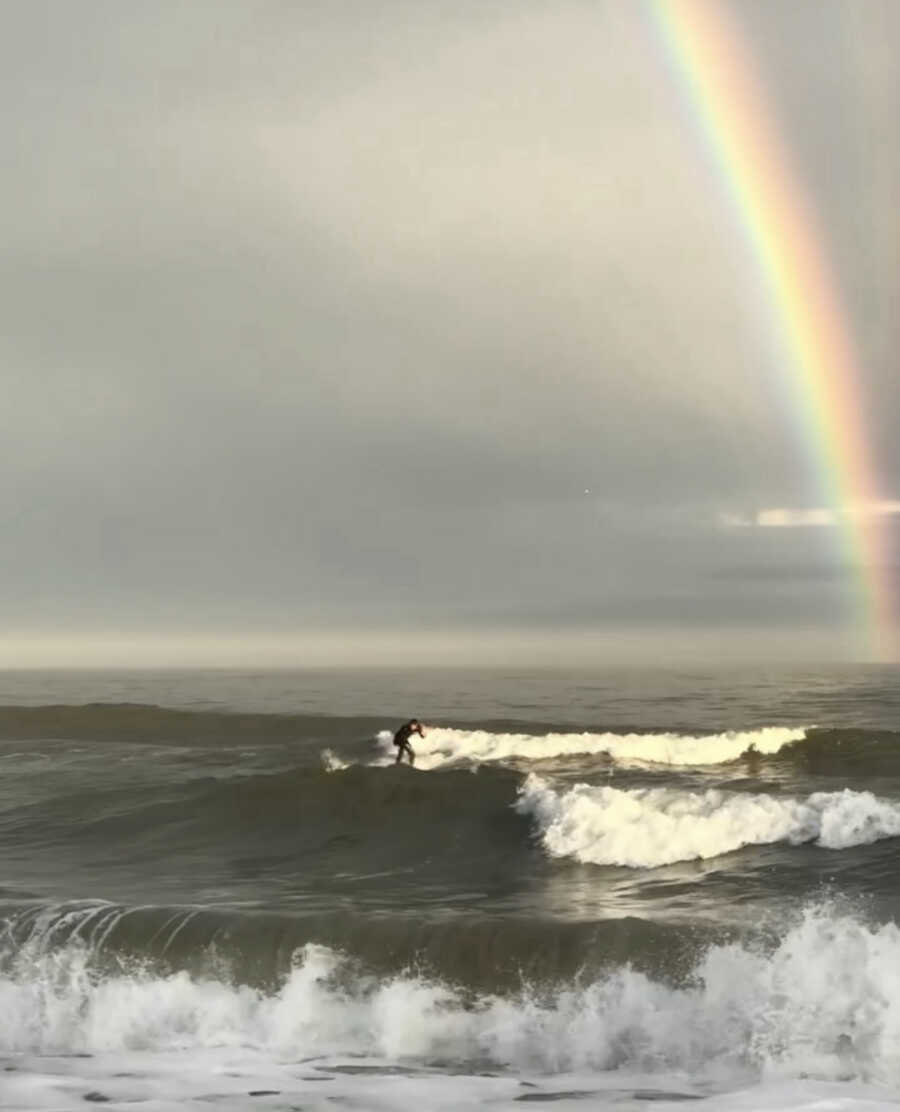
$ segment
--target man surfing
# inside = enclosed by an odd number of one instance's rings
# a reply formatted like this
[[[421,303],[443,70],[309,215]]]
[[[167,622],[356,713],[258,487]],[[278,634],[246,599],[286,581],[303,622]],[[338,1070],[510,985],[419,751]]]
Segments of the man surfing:
[[[409,740],[413,732],[424,738],[425,734],[421,724],[416,718],[407,722],[398,729],[394,736],[393,743],[397,748],[397,755],[395,764],[401,763],[404,752],[408,753],[410,766],[414,766],[415,756]]]

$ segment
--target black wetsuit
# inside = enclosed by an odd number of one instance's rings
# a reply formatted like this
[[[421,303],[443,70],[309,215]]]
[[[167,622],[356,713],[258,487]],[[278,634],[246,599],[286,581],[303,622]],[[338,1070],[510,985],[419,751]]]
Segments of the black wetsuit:
[[[415,755],[409,740],[412,734],[416,733],[420,736],[424,736],[422,730],[421,724],[416,720],[411,720],[399,728],[394,736],[393,744],[397,747],[398,751],[395,763],[400,763],[404,752],[408,753],[411,766],[414,763]]]

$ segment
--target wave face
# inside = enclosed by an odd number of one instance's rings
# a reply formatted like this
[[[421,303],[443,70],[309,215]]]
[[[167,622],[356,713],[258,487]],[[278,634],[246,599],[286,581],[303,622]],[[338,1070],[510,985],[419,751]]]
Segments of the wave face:
[[[790,849],[807,842],[844,851],[856,885],[890,886],[880,857],[859,851],[897,833],[894,804],[857,786],[837,789],[842,775],[866,780],[871,762],[890,761],[896,738],[787,727],[701,734],[550,731],[546,733],[433,726],[417,743],[417,767],[394,767],[390,734],[373,728],[377,719],[195,712],[123,704],[111,706],[0,708],[0,833],[9,890],[66,899],[98,895],[115,902],[183,903],[187,876],[192,899],[218,901],[232,899],[270,909],[324,907],[334,903],[431,908],[437,891],[448,906],[516,894],[526,907],[564,912],[569,882],[550,861],[643,868],[710,858],[750,845],[781,845],[787,869]],[[577,915],[606,912],[616,902],[600,881],[589,900],[578,897]],[[727,907],[745,878],[717,878]],[[732,794],[730,781],[757,775],[760,787]],[[803,874],[801,893],[811,893],[821,881],[814,867]],[[817,791],[797,791],[824,768]],[[3,730],[26,735],[2,742]],[[765,883],[788,884],[780,872]],[[53,888],[44,890],[42,876],[53,876]],[[582,783],[575,789],[567,778],[577,773]]]
[[[800,800],[764,794],[730,793],[715,789],[697,793],[663,788],[625,790],[581,783],[567,790],[554,789],[545,779],[531,773],[523,785],[516,808],[534,820],[543,845],[551,855],[595,864],[650,868],[675,862],[715,857],[751,845],[785,842],[796,845],[810,841],[828,849],[845,849],[900,835],[900,804],[879,799],[869,792],[819,792]]]
[[[671,987],[626,967],[589,983],[548,990],[525,986],[515,994],[469,997],[445,983],[410,973],[385,978],[372,975],[330,947],[309,944],[294,951],[291,968],[275,991],[267,992],[212,977],[197,978],[183,971],[160,976],[136,964],[98,978],[83,946],[71,943],[53,952],[25,947],[0,972],[0,1043],[9,1053],[88,1054],[118,1050],[161,1051],[250,1046],[295,1060],[325,1054],[429,1063],[449,1062],[553,1073],[577,1070],[682,1071],[699,1079],[727,1070],[833,1079],[851,1075],[871,1081],[894,1081],[900,1074],[900,932],[893,924],[874,928],[824,906],[807,910],[773,950],[752,949],[737,943],[710,946],[684,987]]]
[[[810,727],[794,728],[772,726],[754,730],[695,736],[666,733],[551,733],[536,735],[429,727],[424,738],[413,737],[417,766],[424,769],[438,769],[457,762],[490,762],[535,761],[564,757],[605,754],[618,760],[682,766],[711,765],[733,761],[749,751],[761,754],[774,754],[790,744],[804,740]],[[391,733],[383,730],[377,737],[386,757],[393,751]]]
[[[579,977],[595,977],[624,963],[658,980],[675,983],[687,976],[707,944],[733,937],[733,931],[653,922],[630,917],[588,923],[548,917],[514,919],[466,910],[450,916],[416,916],[404,911],[346,914],[335,908],[293,914],[182,906],[124,906],[95,900],[21,906],[8,914],[0,947],[0,972],[23,968],[22,960],[59,961],[67,954],[81,953],[94,979],[129,968],[162,977],[181,971],[196,979],[222,978],[272,993],[293,970],[293,955],[309,944],[325,945],[350,955],[375,976],[398,977],[414,965],[421,975],[482,995],[507,993],[527,983],[548,986],[566,984]]]

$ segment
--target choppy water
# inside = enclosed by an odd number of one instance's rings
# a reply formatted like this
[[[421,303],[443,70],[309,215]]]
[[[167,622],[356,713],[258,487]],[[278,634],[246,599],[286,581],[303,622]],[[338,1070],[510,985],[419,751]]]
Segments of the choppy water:
[[[559,1107],[638,1107],[700,1101],[708,1108],[890,1107],[900,1102],[900,704],[896,670],[859,668],[816,672],[424,673],[6,673],[0,687],[0,1108],[76,1108],[93,1101],[115,1108],[510,1108],[547,1099]],[[394,766],[389,732],[411,714],[427,722],[414,769]]]

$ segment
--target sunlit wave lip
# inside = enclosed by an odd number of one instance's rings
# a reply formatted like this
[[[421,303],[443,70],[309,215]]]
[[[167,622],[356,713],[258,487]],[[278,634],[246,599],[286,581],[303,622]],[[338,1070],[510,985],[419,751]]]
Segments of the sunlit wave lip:
[[[516,809],[533,820],[539,840],[552,857],[569,857],[582,863],[639,868],[651,868],[685,861],[720,856],[748,846],[783,842],[793,845],[811,843],[839,851],[900,835],[900,805],[865,791],[816,792],[804,799],[710,789],[698,793],[669,788],[620,789],[579,783],[567,790],[556,789],[546,780],[532,772],[521,787]]]
[[[681,766],[714,765],[736,760],[745,753],[772,754],[793,743],[804,740],[812,726],[791,727],[774,726],[704,735],[689,735],[673,733],[556,732],[538,735],[457,729],[434,726],[427,729],[425,738],[415,738],[416,768],[435,769],[461,763],[475,763],[537,761],[569,756],[607,755],[619,761]],[[392,733],[386,730],[376,736],[380,754],[373,763],[383,765],[393,760]]]

